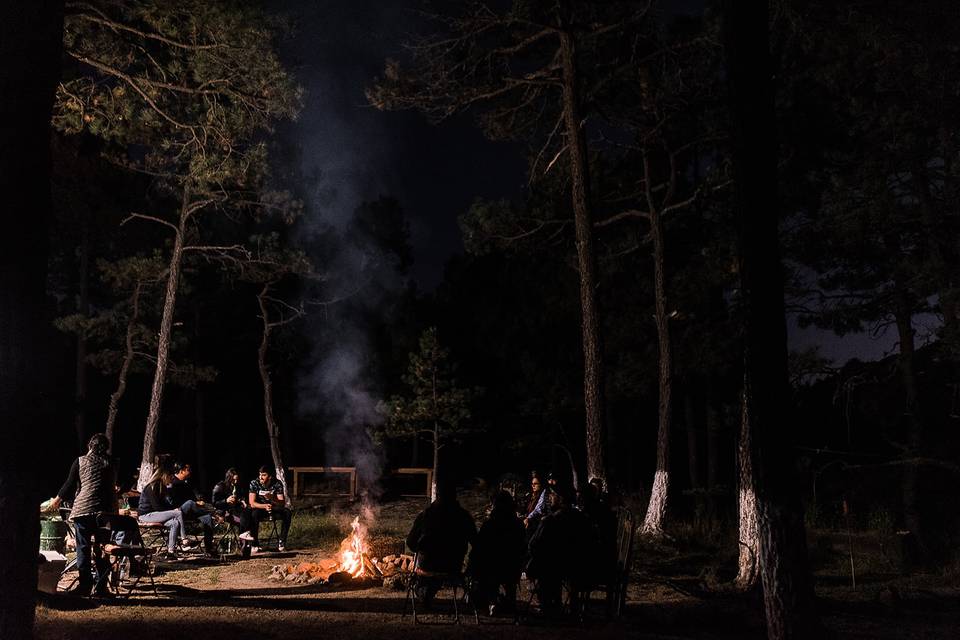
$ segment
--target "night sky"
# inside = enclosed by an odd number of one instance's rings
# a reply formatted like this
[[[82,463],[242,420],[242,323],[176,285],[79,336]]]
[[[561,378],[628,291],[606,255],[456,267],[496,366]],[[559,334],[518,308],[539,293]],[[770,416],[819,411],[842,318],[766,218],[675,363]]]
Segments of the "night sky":
[[[305,90],[304,107],[297,122],[282,128],[284,142],[301,147],[304,174],[320,176],[312,192],[307,225],[319,223],[341,228],[359,204],[383,196],[397,197],[409,219],[414,258],[411,274],[421,291],[431,291],[442,281],[444,265],[450,257],[464,250],[457,220],[474,199],[520,196],[526,184],[526,168],[521,145],[486,140],[469,116],[461,116],[435,127],[417,112],[381,112],[365,104],[364,89],[382,69],[385,58],[404,58],[403,43],[423,28],[423,20],[416,12],[420,0],[280,0],[271,6],[292,21],[292,29],[283,45],[283,53]],[[868,360],[884,357],[895,351],[896,334],[893,330],[838,336],[815,328],[802,329],[790,318],[788,328],[791,349],[819,346],[822,355],[840,364],[853,357]],[[932,334],[938,324],[935,318],[926,318],[918,329],[918,340]],[[677,3],[677,11],[695,11],[702,3],[693,1]]]
[[[493,198],[518,194],[525,184],[525,165],[519,146],[487,141],[467,116],[434,127],[416,112],[380,112],[366,105],[364,89],[382,69],[386,57],[402,57],[402,42],[422,24],[413,8],[421,4],[413,0],[284,0],[274,4],[276,10],[291,18],[296,26],[291,39],[284,43],[284,52],[305,90],[305,104],[298,121],[283,132],[289,141],[301,145],[305,174],[321,174],[309,210],[323,222],[340,228],[360,203],[382,195],[398,198],[409,219],[415,260],[411,273],[422,290],[432,290],[442,279],[444,263],[454,254],[463,250],[457,219],[476,197]]]

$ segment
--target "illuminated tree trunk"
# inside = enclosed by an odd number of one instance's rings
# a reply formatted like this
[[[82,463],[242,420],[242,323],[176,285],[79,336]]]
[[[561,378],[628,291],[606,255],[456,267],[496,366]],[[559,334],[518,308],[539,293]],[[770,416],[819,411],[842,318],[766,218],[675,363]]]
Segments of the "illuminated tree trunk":
[[[645,535],[656,537],[663,536],[663,523],[667,507],[670,479],[669,459],[670,453],[670,431],[672,416],[672,361],[665,284],[665,242],[661,215],[656,207],[651,206],[650,215],[651,237],[654,249],[654,265],[655,321],[658,339],[658,375],[659,397],[658,426],[656,458],[656,469],[645,519],[641,531]]]
[[[79,451],[83,451],[85,447],[86,433],[86,410],[88,385],[87,342],[83,332],[78,332],[76,348],[75,396],[75,407],[74,422]],[[82,212],[81,229],[79,276],[78,306],[77,311],[84,318],[89,318],[89,259],[90,247],[89,212],[85,210]]]
[[[163,310],[158,338],[157,359],[144,437],[144,443],[138,483],[138,487],[141,491],[155,470],[154,461],[156,454],[159,425],[168,364],[175,307],[183,256],[183,246],[187,223],[190,216],[190,188],[185,186],[183,192],[179,220],[174,239],[174,244],[169,263]]]
[[[267,304],[267,298],[272,283],[265,283],[258,296],[258,301],[261,313],[262,323],[262,334],[261,341],[258,351],[258,366],[263,388],[264,413],[271,453],[277,479],[282,484],[288,508],[292,506],[292,496],[288,490],[280,443],[279,426],[274,413],[272,386],[272,380],[267,362],[267,358],[271,333],[274,325],[269,320]]]
[[[772,63],[769,50],[769,8],[767,2],[742,2],[726,0],[722,3],[727,74],[731,112],[731,138],[739,237],[741,295],[744,312],[744,364],[751,392],[745,396],[760,539],[760,576],[763,588],[767,634],[770,640],[821,638],[824,634],[815,609],[813,585],[808,563],[802,505],[799,498],[793,450],[787,356],[783,278],[778,229],[779,215],[776,132]]]
[[[49,0],[0,3],[0,123],[0,190],[5,196],[0,212],[4,232],[0,236],[0,452],[0,638],[7,640],[30,640],[33,636],[39,539],[38,506],[41,474],[60,473],[46,467],[40,446],[50,446],[53,434],[41,412],[51,403],[45,393],[51,365],[45,351],[49,321],[45,316],[47,222],[51,209],[50,186],[50,122],[54,92],[58,80],[63,32],[63,3]]]
[[[119,407],[119,403],[126,391],[128,376],[135,355],[133,339],[135,329],[139,316],[139,304],[143,284],[138,280],[131,298],[131,314],[126,328],[124,357],[118,377],[117,387],[110,397],[107,416],[105,434],[110,442],[111,450],[114,445],[115,428]]]
[[[603,401],[603,370],[600,331],[595,293],[597,285],[595,272],[596,264],[591,213],[588,192],[588,167],[586,143],[581,127],[581,123],[574,39],[570,32],[562,29],[559,34],[563,85],[562,105],[571,183],[572,206],[574,214],[582,328],[582,345],[584,357],[584,393],[587,472],[589,478],[599,478],[606,481],[605,423]]]
[[[759,537],[756,501],[752,469],[748,395],[750,391],[749,381],[745,376],[741,402],[741,413],[740,430],[737,451],[738,475],[738,502],[739,544],[738,571],[734,584],[738,590],[745,591],[753,587],[757,581],[759,566]]]

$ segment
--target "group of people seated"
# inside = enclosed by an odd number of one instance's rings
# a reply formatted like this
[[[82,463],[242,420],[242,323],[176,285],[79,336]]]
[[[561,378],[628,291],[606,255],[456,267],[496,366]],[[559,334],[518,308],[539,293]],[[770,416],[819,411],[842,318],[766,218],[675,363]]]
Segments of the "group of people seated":
[[[491,612],[511,610],[516,606],[516,588],[523,574],[534,581],[541,611],[552,613],[561,610],[563,585],[568,583],[573,607],[578,593],[603,580],[615,561],[615,538],[616,516],[607,502],[601,481],[594,481],[576,491],[551,478],[546,486],[535,472],[531,482],[531,495],[526,509],[518,510],[512,494],[502,489],[493,495],[489,515],[478,531],[470,514],[459,504],[452,483],[440,483],[436,500],[416,518],[405,542],[418,556],[418,598],[428,606],[446,576],[461,574],[468,544],[471,548],[466,571],[472,582],[471,596],[478,606]]]
[[[216,555],[213,542],[215,527],[225,521],[236,526],[240,538],[253,554],[259,551],[258,528],[262,520],[274,520],[280,523],[278,551],[285,551],[292,515],[287,503],[282,483],[274,478],[268,465],[260,467],[257,478],[251,481],[245,494],[240,491],[240,477],[235,468],[228,469],[222,482],[217,483],[212,493],[212,500],[208,503],[190,481],[192,469],[189,463],[174,463],[169,456],[158,456],[155,461],[155,471],[140,493],[134,509],[119,508],[115,468],[109,455],[110,443],[104,434],[96,434],[89,440],[87,453],[74,460],[67,478],[56,497],[47,503],[45,510],[55,511],[65,502],[72,502],[66,518],[74,525],[79,576],[78,593],[109,597],[107,585],[108,560],[102,553],[94,559],[93,546],[107,530],[113,543],[120,545],[143,545],[139,525],[161,524],[167,533],[167,546],[160,559],[176,560],[178,548],[186,551],[193,546],[187,532],[187,523],[196,522],[201,530],[205,554]]]

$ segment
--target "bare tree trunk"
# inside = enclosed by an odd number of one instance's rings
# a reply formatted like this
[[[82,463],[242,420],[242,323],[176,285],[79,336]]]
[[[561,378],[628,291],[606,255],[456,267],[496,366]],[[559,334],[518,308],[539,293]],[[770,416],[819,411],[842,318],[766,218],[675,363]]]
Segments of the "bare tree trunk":
[[[663,535],[663,523],[667,507],[670,476],[669,462],[670,450],[670,429],[672,417],[672,361],[665,284],[665,242],[662,219],[657,208],[651,205],[650,216],[651,237],[654,249],[655,322],[657,330],[659,355],[658,366],[659,402],[656,460],[656,469],[645,519],[641,531],[645,535],[658,537]]]
[[[261,313],[262,323],[262,336],[260,345],[258,349],[258,367],[263,387],[264,413],[272,457],[277,479],[282,483],[288,507],[292,507],[292,496],[288,490],[280,443],[279,427],[275,417],[273,405],[272,380],[267,362],[267,357],[272,327],[269,318],[266,299],[272,283],[265,283],[258,296],[258,301]]]
[[[574,213],[582,321],[582,338],[584,358],[584,393],[587,473],[589,478],[607,479],[602,355],[600,330],[595,293],[597,285],[595,272],[596,266],[591,212],[588,191],[588,167],[586,143],[581,127],[578,82],[574,38],[570,32],[561,29],[560,35],[563,88],[563,114],[570,170],[572,207]]]
[[[714,404],[713,389],[713,383],[708,379],[706,384],[705,413],[707,444],[706,485],[708,489],[716,489],[720,484],[721,424],[717,416],[717,411]]]
[[[749,414],[748,410],[750,389],[749,379],[745,376],[741,402],[741,416],[739,437],[737,451],[738,473],[738,506],[739,540],[738,574],[734,582],[735,588],[741,591],[747,591],[756,585],[759,572],[759,536],[757,510],[752,468]]]
[[[82,331],[77,334],[76,355],[75,392],[74,396],[75,406],[74,421],[78,444],[78,450],[83,452],[86,442],[86,409],[88,388],[87,341]],[[85,208],[82,213],[81,230],[78,299],[77,311],[85,318],[89,318],[89,275],[90,229],[89,213]]]
[[[439,458],[439,452],[440,448],[439,439],[440,435],[439,422],[435,420],[434,423],[432,440],[433,446],[432,475],[431,488],[431,502],[435,501],[438,496],[438,480]]]
[[[144,437],[144,443],[138,483],[138,487],[141,491],[154,471],[154,460],[156,453],[159,423],[167,371],[173,321],[183,255],[183,246],[187,223],[190,216],[190,188],[184,185],[180,214],[169,264],[162,317],[158,336],[157,359]]]
[[[770,640],[821,638],[824,632],[816,612],[812,580],[808,564],[802,505],[799,498],[793,450],[782,266],[780,255],[778,217],[776,122],[774,109],[773,68],[769,48],[769,3],[726,0],[722,3],[724,40],[731,111],[731,139],[740,243],[740,273],[744,318],[745,372],[751,384],[746,406],[750,431],[752,464],[760,537],[760,575],[763,587],[767,634]]]
[[[691,489],[700,489],[702,482],[700,471],[700,459],[699,455],[700,441],[697,427],[695,398],[692,390],[687,388],[684,398],[684,419],[686,427],[687,437],[688,472]],[[693,384],[695,380],[691,377],[689,384]]]
[[[0,193],[5,194],[0,213],[4,233],[0,234],[0,451],[0,638],[7,640],[30,640],[33,636],[37,579],[39,479],[55,472],[47,467],[39,449],[54,441],[44,411],[51,401],[46,394],[51,362],[47,354],[49,318],[45,318],[47,223],[51,208],[50,185],[50,120],[55,89],[59,75],[63,20],[63,1],[0,2],[0,123]]]
[[[922,423],[919,412],[918,388],[915,367],[915,348],[914,331],[912,325],[912,308],[904,291],[898,284],[897,307],[894,314],[899,337],[899,368],[905,397],[904,416],[907,431],[906,435],[907,457],[917,457],[921,455],[922,435]],[[908,463],[904,468],[901,491],[904,513],[904,524],[915,542],[919,558],[909,559],[923,561],[925,556],[924,531],[922,525],[918,503],[920,466]]]
[[[143,283],[138,280],[131,298],[131,314],[126,327],[124,359],[119,373],[117,387],[110,397],[106,422],[105,433],[109,441],[112,450],[114,444],[115,428],[119,407],[119,403],[125,393],[129,372],[135,355],[133,339],[134,333],[139,316],[139,306]]]

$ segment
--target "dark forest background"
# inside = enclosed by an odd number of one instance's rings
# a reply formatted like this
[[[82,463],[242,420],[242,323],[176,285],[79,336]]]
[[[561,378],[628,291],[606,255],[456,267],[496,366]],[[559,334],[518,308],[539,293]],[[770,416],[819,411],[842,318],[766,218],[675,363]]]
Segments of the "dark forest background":
[[[812,347],[790,352],[795,448],[808,524],[837,527],[847,512],[859,526],[904,529],[909,510],[919,511],[931,555],[952,558],[959,533],[957,494],[960,405],[960,270],[960,145],[956,125],[960,96],[960,56],[953,3],[821,2],[777,2],[771,24],[780,156],[781,230],[791,322],[819,328],[826,343],[859,333],[885,336],[890,351],[835,363]],[[364,465],[370,477],[400,466],[430,466],[429,441],[373,437],[385,421],[381,402],[411,393],[403,377],[424,330],[435,326],[462,388],[480,389],[470,404],[464,432],[444,449],[464,484],[549,468],[568,474],[567,449],[581,474],[586,470],[580,304],[568,176],[550,136],[552,113],[523,111],[514,123],[467,104],[451,126],[478,126],[529,162],[513,179],[521,188],[509,198],[478,199],[467,209],[447,212],[459,219],[463,246],[438,247],[433,255],[453,252],[436,287],[417,283],[409,210],[375,184],[346,215],[330,215],[339,185],[306,158],[297,122],[284,122],[262,140],[270,153],[266,182],[299,204],[296,219],[226,216],[205,225],[203,232],[227,245],[270,234],[309,257],[314,280],[288,276],[277,287],[286,301],[309,301],[304,316],[277,330],[269,355],[281,447],[286,465]],[[590,188],[594,198],[597,298],[602,334],[609,483],[627,495],[647,496],[656,465],[659,391],[654,271],[649,223],[619,212],[635,209],[645,146],[662,126],[669,143],[688,150],[673,168],[657,157],[655,172],[673,171],[680,206],[664,215],[666,305],[673,349],[670,521],[735,523],[736,457],[743,375],[736,245],[718,16],[710,2],[700,10],[655,10],[625,35],[583,50],[583,85],[601,84],[584,109]],[[151,177],[121,168],[111,157],[120,149],[135,157],[143,151],[88,124],[62,128],[54,135],[54,214],[48,280],[49,341],[56,356],[47,416],[58,432],[44,450],[51,468],[66,468],[91,433],[102,431],[117,376],[130,287],[116,272],[131,255],[165,260],[171,244],[153,227],[125,220],[131,211],[169,211],[175,204]],[[248,477],[271,458],[257,358],[261,334],[257,287],[228,260],[188,256],[175,312],[172,372],[161,416],[158,449],[196,466],[198,484],[208,488],[232,465]],[[162,304],[162,286],[153,281],[143,291],[138,356],[119,407],[113,450],[127,475],[139,465],[153,370],[150,354]],[[902,489],[905,473],[919,474],[915,504],[906,504]],[[89,73],[76,59],[65,60],[65,78]],[[393,79],[388,69],[367,78],[370,87]],[[443,149],[450,157],[475,153],[475,145]],[[298,55],[286,49],[284,62],[297,76]],[[409,52],[398,51],[401,66],[416,71]],[[60,486],[57,474],[44,479],[47,494]]]

